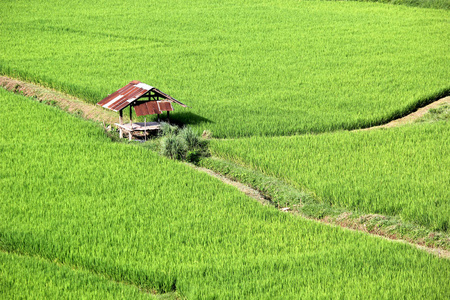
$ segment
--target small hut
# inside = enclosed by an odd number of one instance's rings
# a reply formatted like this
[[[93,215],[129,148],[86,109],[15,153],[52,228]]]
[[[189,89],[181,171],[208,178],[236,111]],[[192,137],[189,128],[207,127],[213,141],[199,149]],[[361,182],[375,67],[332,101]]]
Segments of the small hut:
[[[168,120],[169,118],[169,112],[173,110],[172,103],[176,103],[186,108],[187,106],[174,98],[147,84],[135,80],[113,93],[106,97],[97,104],[103,107],[114,111],[119,112],[119,123],[114,124],[120,129],[120,136],[122,139],[124,130],[128,134],[130,140],[134,132],[144,132],[156,130],[160,129],[159,119],[159,115],[166,111]],[[158,122],[133,123],[133,106],[137,116],[140,116],[156,114],[158,115]],[[129,106],[130,123],[126,124],[123,123],[123,111]]]

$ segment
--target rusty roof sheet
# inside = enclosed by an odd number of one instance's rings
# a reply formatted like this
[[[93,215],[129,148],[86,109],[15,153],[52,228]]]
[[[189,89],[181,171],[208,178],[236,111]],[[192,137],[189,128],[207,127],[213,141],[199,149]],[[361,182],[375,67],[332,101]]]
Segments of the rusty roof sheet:
[[[170,101],[157,101],[159,108],[162,111],[173,111],[173,109],[172,105]]]
[[[96,104],[103,106],[102,107],[110,109],[114,111],[118,111],[126,107],[136,100],[140,98],[150,90],[154,88],[138,81],[131,81],[130,83],[105,98]]]
[[[173,111],[173,109],[172,105],[170,101],[148,101],[150,102],[145,102],[141,104],[134,106],[135,110],[137,116],[149,115],[154,114],[162,114],[163,111]]]
[[[136,80],[135,80],[108,96],[103,99],[99,102],[97,104],[114,111],[119,111],[127,107],[150,91],[154,92],[156,96],[164,98],[167,101],[174,102],[184,107],[188,107],[186,105],[166,94],[151,86]]]

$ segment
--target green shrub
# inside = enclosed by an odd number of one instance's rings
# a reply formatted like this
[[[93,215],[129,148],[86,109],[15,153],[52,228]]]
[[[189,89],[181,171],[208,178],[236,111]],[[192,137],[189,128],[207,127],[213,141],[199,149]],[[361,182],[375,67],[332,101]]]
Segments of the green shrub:
[[[194,131],[191,127],[185,127],[181,130],[180,130],[178,135],[185,141],[188,148],[188,150],[193,150],[199,148],[200,144],[200,138],[197,133],[198,132]]]
[[[187,148],[186,143],[183,139],[178,136],[174,134],[170,134],[165,136],[161,139],[161,154],[165,156],[169,157],[173,159],[183,160],[186,156]]]
[[[186,161],[191,163],[198,164],[202,155],[202,152],[199,150],[188,150],[186,156]]]
[[[161,124],[160,137],[162,135],[160,153],[165,156],[172,158],[172,159],[185,160],[192,163],[198,163],[201,157],[209,156],[208,141],[201,138],[191,127],[185,127],[181,130],[177,127],[163,122]]]
[[[166,122],[161,122],[160,124],[160,128],[159,135],[162,136],[166,136],[172,134],[176,135],[179,129],[178,127],[170,124]]]

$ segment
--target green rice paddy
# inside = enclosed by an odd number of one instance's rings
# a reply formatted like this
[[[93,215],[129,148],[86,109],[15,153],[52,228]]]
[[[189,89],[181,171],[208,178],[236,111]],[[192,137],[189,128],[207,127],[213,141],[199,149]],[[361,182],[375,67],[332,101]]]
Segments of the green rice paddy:
[[[174,119],[192,124],[201,130],[210,129],[216,137],[229,137],[292,134],[364,127],[385,122],[410,111],[419,105],[449,92],[449,43],[450,37],[449,12],[445,10],[422,9],[373,3],[302,1],[190,1],[185,3],[177,1],[138,1],[131,3],[110,0],[97,2],[81,1],[21,1],[7,2],[0,14],[0,72],[30,80],[80,96],[94,103],[133,80],[139,80],[156,87],[189,105],[190,109],[175,108]]]
[[[175,161],[163,158],[140,147],[110,142],[98,126],[67,114],[55,108],[0,90],[0,111],[4,121],[1,125],[2,132],[10,132],[0,138],[0,219],[0,247],[4,251],[39,257],[67,266],[64,270],[54,271],[55,267],[45,266],[55,272],[54,283],[68,267],[80,268],[114,281],[127,283],[162,294],[175,292],[186,298],[253,298],[257,299],[338,298],[397,298],[406,295],[412,298],[445,297],[450,294],[448,275],[450,262],[406,245],[306,220],[263,206],[231,187]],[[14,277],[29,278],[31,283],[23,286],[30,299],[57,290],[59,285],[46,287],[43,283],[50,275],[32,277],[29,270],[46,263],[25,259],[31,267],[10,271],[12,264],[21,264],[15,256],[1,254],[1,260],[6,270],[1,272],[2,293],[7,296],[16,288]],[[126,292],[120,288],[110,289],[104,281],[88,276],[75,279],[67,273],[66,285],[73,280],[87,283],[87,288],[76,291],[82,295],[98,285],[98,297],[107,292],[120,295]],[[22,124],[20,116],[25,109],[35,124],[27,130],[16,130]]]
[[[147,83],[191,106],[187,109],[175,106],[173,119],[201,131],[208,129],[217,139],[210,142],[214,154],[278,178],[298,188],[314,192],[320,201],[362,212],[401,216],[404,220],[448,233],[450,210],[450,137],[448,119],[391,129],[362,132],[343,131],[384,123],[450,93],[450,32],[449,11],[375,3],[320,1],[209,1],[65,1],[6,1],[0,3],[0,74],[31,81],[80,97],[93,104],[134,79]],[[61,110],[0,90],[0,298],[62,298],[289,299],[369,298],[450,299],[450,262],[410,246],[306,220],[259,204],[234,188],[178,162],[164,158],[137,145],[112,142],[99,125],[67,114]],[[422,5],[440,8],[446,5],[444,0]]]

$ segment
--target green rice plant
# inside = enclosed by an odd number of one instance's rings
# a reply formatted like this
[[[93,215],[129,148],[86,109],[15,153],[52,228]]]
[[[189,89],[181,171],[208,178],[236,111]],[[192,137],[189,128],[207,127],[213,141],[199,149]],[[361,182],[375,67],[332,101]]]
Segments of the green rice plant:
[[[55,108],[0,90],[0,132],[0,137],[0,250],[36,256],[63,265],[65,270],[80,268],[117,282],[129,283],[142,289],[161,293],[174,292],[181,298],[196,299],[247,299],[388,298],[449,298],[449,262],[402,243],[397,243],[299,218],[259,204],[234,188],[176,161],[164,158],[137,145],[111,142],[100,126],[69,115]],[[24,273],[18,283],[26,291],[50,280],[60,286],[72,285],[67,293],[78,297],[76,287],[85,285],[85,277],[72,278],[70,274],[60,275],[52,266],[39,273]],[[2,278],[14,278],[16,265],[7,262],[0,272]],[[0,282],[3,294],[9,295],[17,289],[17,284],[4,284],[7,279]],[[23,130],[23,112],[34,124]],[[106,286],[115,297],[122,292]]]
[[[270,138],[259,137],[230,140],[219,140],[211,141],[211,149],[214,154],[260,170],[268,174],[284,180],[296,187],[314,191],[324,202],[368,213],[377,213],[400,216],[405,220],[427,226],[434,230],[448,231],[450,222],[450,191],[448,187],[450,180],[450,124],[445,121],[431,124],[417,124],[391,129],[351,132],[340,132],[316,135]]]
[[[108,280],[106,277],[96,275],[86,270],[72,269],[57,262],[51,262],[41,258],[22,256],[12,253],[7,253],[0,251],[0,297],[3,299],[116,299],[158,299],[156,296],[148,292],[142,292],[136,287]]]
[[[395,6],[378,3],[278,0],[227,1],[220,3],[195,0],[182,3],[173,0],[155,1],[137,0],[130,6],[115,0],[66,2],[30,0],[5,3],[0,12],[0,73],[18,77],[61,90],[94,103],[133,80],[140,80],[158,88],[190,106],[186,109],[175,105],[171,118],[178,123],[189,124],[201,131],[208,128],[216,137],[275,136],[358,128],[385,123],[437,98],[449,94],[449,11]],[[152,11],[152,18],[142,19],[142,11]]]

